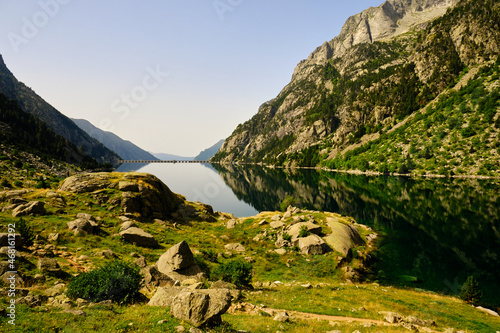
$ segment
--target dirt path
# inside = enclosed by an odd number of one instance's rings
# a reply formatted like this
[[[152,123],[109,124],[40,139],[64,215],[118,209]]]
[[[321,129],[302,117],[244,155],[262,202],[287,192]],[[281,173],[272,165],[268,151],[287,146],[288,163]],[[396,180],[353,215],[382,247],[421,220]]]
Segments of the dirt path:
[[[332,322],[347,323],[356,323],[380,326],[401,326],[401,324],[392,324],[381,320],[361,318],[342,316],[325,315],[288,310],[279,309],[275,309],[253,305],[253,304],[243,302],[238,304],[233,304],[227,313],[235,314],[239,314],[243,313],[251,315],[258,315],[264,312],[272,317],[281,312],[286,312],[291,318],[305,320],[323,320]],[[421,331],[436,333],[439,332],[426,327],[422,327],[417,325],[413,325]]]

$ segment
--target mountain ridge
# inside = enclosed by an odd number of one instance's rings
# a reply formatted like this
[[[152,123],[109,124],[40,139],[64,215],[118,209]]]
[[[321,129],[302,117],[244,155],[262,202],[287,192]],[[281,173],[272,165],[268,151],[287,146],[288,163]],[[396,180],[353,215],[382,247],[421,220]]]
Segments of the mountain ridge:
[[[71,119],[60,112],[48,103],[41,97],[23,83],[18,80],[6,65],[0,53],[0,92],[7,96],[10,100],[17,100],[24,111],[38,118],[47,124],[56,134],[60,135],[77,146],[82,148],[84,152],[100,163],[110,163],[113,165],[117,165],[120,157],[105,147],[104,145],[88,135],[85,131],[81,130]]]
[[[124,160],[157,160],[157,158],[148,152],[142,149],[133,143],[127,140],[125,140],[113,133],[108,131],[103,131],[95,126],[87,120],[83,119],[70,119],[79,127],[91,136],[100,142],[106,147],[120,156]]]

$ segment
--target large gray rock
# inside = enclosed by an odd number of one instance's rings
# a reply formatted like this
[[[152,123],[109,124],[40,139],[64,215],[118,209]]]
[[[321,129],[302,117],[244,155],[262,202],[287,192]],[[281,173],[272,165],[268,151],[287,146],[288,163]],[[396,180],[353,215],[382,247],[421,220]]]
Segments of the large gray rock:
[[[99,226],[92,215],[84,213],[79,213],[76,220],[67,223],[68,228],[76,235],[85,234],[95,234],[99,232]]]
[[[231,305],[231,296],[228,290],[224,289],[206,289],[208,290],[184,291],[173,298],[171,306],[171,314],[175,317],[179,319],[188,321],[195,326],[198,327],[205,324],[217,324],[221,322],[221,315],[227,311]]]
[[[313,234],[307,237],[298,238],[297,245],[300,249],[301,253],[309,255],[321,255],[331,251],[331,249],[325,242],[322,238],[317,235]]]
[[[352,249],[358,246],[365,244],[361,237],[357,228],[351,225],[349,225],[329,219],[327,222],[329,226],[332,231],[332,233],[324,238],[327,244],[331,246],[334,250],[342,254],[347,257],[351,254]]]
[[[194,258],[190,248],[186,241],[183,241],[173,246],[162,255],[159,259],[157,263],[158,270],[162,273],[167,274],[167,275],[172,272],[187,269],[195,265]]]
[[[158,286],[161,287],[170,286],[174,284],[174,281],[166,275],[158,271],[157,267],[151,266],[147,266],[141,269],[141,273],[144,277],[144,285],[150,289]]]
[[[242,244],[238,243],[230,243],[232,244],[227,244],[225,245],[225,249],[232,251],[241,252],[245,252],[246,250],[244,246]]]
[[[46,214],[45,205],[43,202],[37,201],[31,201],[31,202],[17,206],[13,211],[12,214],[13,217],[17,217],[31,215],[44,215]]]
[[[81,174],[73,176],[66,178],[62,185],[60,186],[59,190],[64,191],[76,193],[81,193],[92,192],[97,190],[106,188],[111,184],[111,180],[115,177],[109,173],[89,173],[87,174]]]
[[[135,227],[132,227],[120,232],[120,236],[126,241],[130,243],[135,244],[142,247],[154,248],[158,247],[158,243],[154,237],[154,236],[139,228]]]

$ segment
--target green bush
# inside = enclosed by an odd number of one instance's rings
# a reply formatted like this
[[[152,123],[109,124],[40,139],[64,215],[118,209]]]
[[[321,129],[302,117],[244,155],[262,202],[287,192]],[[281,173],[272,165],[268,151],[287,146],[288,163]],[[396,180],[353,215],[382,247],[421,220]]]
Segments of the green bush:
[[[7,179],[3,179],[0,184],[0,187],[8,188],[12,188],[12,184],[10,184],[10,183]]]
[[[283,212],[285,212],[288,207],[288,206],[296,204],[297,200],[292,196],[288,196],[281,202],[280,206],[280,210]]]
[[[23,187],[23,182],[19,180],[17,180],[14,182],[14,186],[17,187]]]
[[[33,242],[35,238],[35,235],[33,231],[29,225],[28,225],[24,219],[20,218],[19,222],[16,225],[16,231],[20,234],[22,239],[25,246],[29,246],[33,245]]]
[[[477,281],[474,277],[475,276],[469,276],[464,284],[461,289],[460,298],[466,302],[466,303],[474,305],[478,305],[481,300],[482,296],[482,292]]]
[[[211,249],[207,249],[209,250],[202,250],[200,251],[203,256],[204,259],[209,261],[213,263],[217,263],[218,261],[218,254],[215,250]]]
[[[291,241],[292,240],[292,236],[285,232],[282,236],[283,240],[287,241]]]
[[[250,286],[251,281],[252,277],[252,272],[253,266],[248,262],[239,259],[229,261],[218,266],[211,276],[213,280],[220,280],[231,283],[239,287],[246,287]]]
[[[73,299],[81,298],[93,302],[98,302],[108,300],[119,303],[131,303],[136,299],[142,286],[142,277],[139,271],[139,267],[135,265],[126,263],[122,261],[116,260],[106,264],[103,266],[87,273],[81,274],[71,280],[66,291],[67,296]]]

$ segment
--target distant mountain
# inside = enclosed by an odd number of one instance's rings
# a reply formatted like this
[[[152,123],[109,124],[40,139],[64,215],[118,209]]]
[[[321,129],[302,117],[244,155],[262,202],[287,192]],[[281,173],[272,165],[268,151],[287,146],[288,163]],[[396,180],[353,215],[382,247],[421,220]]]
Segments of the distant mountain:
[[[160,160],[167,161],[177,160],[178,161],[192,161],[193,159],[193,157],[185,157],[171,154],[163,153],[152,153],[154,156]]]
[[[209,160],[219,151],[223,144],[225,140],[223,139],[222,139],[212,146],[211,147],[204,150],[193,159],[196,161],[207,161]]]
[[[19,82],[6,66],[0,54],[0,93],[3,93],[9,100],[17,100],[22,109],[26,112],[36,117],[42,121],[57,134],[72,142],[77,147],[100,163],[110,163],[113,165],[117,165],[120,158],[117,154],[108,149],[104,145],[88,135],[86,132],[81,129],[72,121],[49,104],[33,91],[21,82]]]
[[[83,119],[72,119],[75,124],[95,139],[104,144],[104,146],[118,154],[123,160],[158,160],[153,155],[137,146],[131,142],[123,139],[111,132],[104,131],[96,127],[88,121]]]
[[[22,151],[33,154],[49,162],[56,160],[77,165],[85,169],[92,169],[99,166],[96,161],[89,156],[82,152],[72,143],[68,140],[57,134],[42,121],[36,117],[24,111],[17,101],[9,100],[4,94],[0,93],[0,146],[7,146],[18,151]]]

